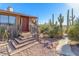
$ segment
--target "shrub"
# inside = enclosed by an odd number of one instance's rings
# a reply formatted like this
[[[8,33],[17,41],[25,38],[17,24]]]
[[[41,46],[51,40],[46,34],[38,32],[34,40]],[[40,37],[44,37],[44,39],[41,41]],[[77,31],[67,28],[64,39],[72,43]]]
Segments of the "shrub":
[[[2,26],[0,29],[0,35],[4,35],[2,34],[6,31],[5,30]]]
[[[4,38],[3,37],[3,33],[4,35],[5,29],[2,27],[0,27],[0,39]]]
[[[49,29],[48,36],[49,34],[49,37],[53,38],[54,37],[58,37],[59,35],[58,30],[59,32],[59,26],[55,25],[51,28],[53,29]]]
[[[47,24],[44,24],[40,25],[40,33],[43,33],[44,36],[45,34],[49,36],[47,37],[53,38],[54,37],[58,37],[61,32],[59,30],[59,26],[57,24],[51,25]]]
[[[68,36],[70,40],[79,40],[79,23],[75,23],[75,25],[73,25],[69,28],[68,32]]]
[[[48,25],[46,24],[41,24],[40,27],[40,33],[46,34],[48,31]]]
[[[0,27],[0,39],[3,41],[7,41],[4,39],[8,39],[8,32],[4,29],[6,28]]]

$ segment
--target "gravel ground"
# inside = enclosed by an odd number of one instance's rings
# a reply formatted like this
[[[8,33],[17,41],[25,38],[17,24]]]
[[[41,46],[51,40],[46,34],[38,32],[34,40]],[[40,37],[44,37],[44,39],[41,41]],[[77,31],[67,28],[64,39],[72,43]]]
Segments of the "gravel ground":
[[[47,40],[48,41],[44,40],[46,41],[42,41],[42,44],[38,43],[39,44],[34,45],[31,47],[27,49],[13,55],[11,56],[59,56],[56,52],[54,48],[50,49],[46,47],[49,45],[44,44],[48,42],[51,43],[51,40],[50,42]],[[8,55],[7,50],[5,44],[4,46],[0,46],[0,54],[1,56],[5,56]],[[0,43],[0,45],[1,45],[1,44]]]
[[[8,54],[7,55],[7,50],[6,45],[2,44],[0,44],[0,56],[7,56]]]
[[[39,44],[35,45],[27,49],[16,54],[13,56],[58,56],[58,54],[56,54],[54,49],[52,48],[53,49],[49,49],[43,46],[43,44]]]

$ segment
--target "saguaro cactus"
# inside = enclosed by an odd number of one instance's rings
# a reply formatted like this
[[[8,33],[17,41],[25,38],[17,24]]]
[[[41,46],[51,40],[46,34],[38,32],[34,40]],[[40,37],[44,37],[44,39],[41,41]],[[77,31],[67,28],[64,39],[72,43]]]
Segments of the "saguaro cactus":
[[[56,25],[59,23],[56,21],[55,24]]]
[[[70,21],[69,20],[69,9],[67,12],[67,29],[68,31]]]
[[[54,26],[54,14],[52,14],[52,22]]]
[[[58,18],[58,19],[60,26],[61,31],[60,29],[61,32],[61,37],[63,34],[63,25],[62,24],[64,20],[64,15],[63,17],[61,13]]]
[[[73,14],[73,7],[72,10],[72,14],[71,12],[72,16],[71,15],[72,26],[74,24],[74,20],[75,16]]]
[[[52,22],[50,18],[49,21],[49,25],[52,26]]]

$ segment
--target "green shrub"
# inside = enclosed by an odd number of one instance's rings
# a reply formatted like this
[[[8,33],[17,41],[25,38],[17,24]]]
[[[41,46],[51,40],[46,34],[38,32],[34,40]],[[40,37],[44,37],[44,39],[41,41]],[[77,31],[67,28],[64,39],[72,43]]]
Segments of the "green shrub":
[[[58,37],[59,35],[58,30],[59,32],[59,26],[55,25],[51,28],[53,29],[49,29],[48,36],[49,34],[49,37],[53,38],[54,37]]]
[[[46,34],[48,31],[48,25],[46,24],[41,24],[40,27],[40,33]]]
[[[2,40],[4,32],[5,32],[5,29],[2,27],[0,27],[0,39]]]
[[[53,38],[54,37],[58,37],[60,33],[59,28],[60,27],[56,24],[52,25],[48,24],[41,24],[40,27],[40,33],[43,33],[43,35],[47,34],[49,36],[47,37]]]
[[[9,38],[8,37],[8,32],[4,30],[6,29],[2,27],[0,27],[0,39],[2,39],[2,41],[7,41],[5,39]]]
[[[5,30],[2,26],[0,29],[0,35],[4,35],[2,34],[6,31]]]
[[[69,28],[68,32],[68,36],[70,40],[79,40],[79,23],[75,23],[75,25],[73,25]]]

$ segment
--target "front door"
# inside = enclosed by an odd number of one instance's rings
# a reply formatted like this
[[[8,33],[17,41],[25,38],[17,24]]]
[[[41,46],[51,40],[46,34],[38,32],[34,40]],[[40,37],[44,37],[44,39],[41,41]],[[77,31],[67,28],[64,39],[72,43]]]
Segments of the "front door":
[[[29,30],[29,17],[22,17],[22,32],[28,32]]]

